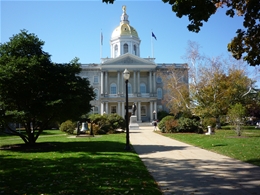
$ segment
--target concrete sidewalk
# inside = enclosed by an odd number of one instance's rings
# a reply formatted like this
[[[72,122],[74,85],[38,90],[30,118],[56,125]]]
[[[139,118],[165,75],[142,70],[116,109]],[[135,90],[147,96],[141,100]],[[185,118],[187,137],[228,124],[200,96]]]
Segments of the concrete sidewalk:
[[[228,195],[232,194],[239,195],[260,195],[260,167],[246,163],[221,155],[198,148],[163,136],[153,132],[153,126],[140,126],[140,130],[130,130],[130,141],[136,151],[154,178],[165,195],[181,195],[192,194],[196,195],[201,194]]]

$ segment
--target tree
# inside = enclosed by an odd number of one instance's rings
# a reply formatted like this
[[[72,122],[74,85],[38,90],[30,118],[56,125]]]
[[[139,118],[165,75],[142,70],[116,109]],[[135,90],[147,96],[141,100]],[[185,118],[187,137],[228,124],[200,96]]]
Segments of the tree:
[[[23,29],[20,33],[10,38],[10,41],[0,45],[0,102],[1,118],[0,122],[13,133],[20,136],[26,144],[34,144],[43,130],[47,128],[50,123],[57,121],[64,121],[68,119],[76,119],[83,114],[88,113],[91,109],[90,101],[94,99],[94,94],[93,89],[90,85],[89,81],[78,76],[81,70],[77,58],[66,64],[56,64],[51,62],[50,55],[42,50],[44,43],[36,35],[29,33]],[[26,133],[25,135],[11,129],[8,124],[12,122],[20,123],[25,127]]]
[[[212,15],[216,13],[217,9],[227,7],[226,15],[233,18],[236,12],[238,16],[245,18],[243,23],[244,29],[239,29],[236,31],[236,35],[233,39],[228,45],[228,49],[232,54],[234,58],[239,59],[243,58],[249,64],[252,66],[260,65],[260,7],[259,0],[198,0],[161,0],[165,3],[169,3],[172,7],[172,11],[176,13],[176,16],[180,18],[187,15],[190,22],[191,23],[187,26],[189,31],[195,32],[199,32],[201,27],[203,26],[203,22],[207,22]],[[109,3],[113,3],[115,0],[101,0],[104,2]]]
[[[194,109],[194,112],[202,116],[215,117],[217,124],[217,128],[220,128],[220,116],[226,114],[230,105],[237,103],[242,103],[246,105],[244,93],[245,95],[250,87],[252,81],[245,74],[243,70],[233,69],[229,69],[229,71],[225,72],[220,61],[215,61],[216,63],[213,61],[209,61],[210,66],[206,67],[202,67],[199,72],[200,78],[196,86],[192,85],[191,89],[194,93],[193,99],[197,105]]]
[[[252,85],[253,81],[247,77],[241,61],[230,59],[224,59],[220,57],[212,57],[202,56],[199,51],[200,47],[198,43],[189,41],[188,43],[187,52],[184,59],[188,62],[190,82],[189,86],[190,108],[192,113],[203,118],[208,117],[212,117],[216,118],[217,124],[217,128],[220,128],[220,116],[226,114],[228,109],[231,104],[240,103],[247,105],[246,96]]]
[[[182,68],[174,66],[169,66],[157,72],[157,74],[162,80],[164,84],[163,86],[165,93],[164,92],[163,103],[164,101],[172,114],[176,114],[179,112],[189,112],[190,108],[189,90],[188,83],[188,69],[187,65],[183,67]]]
[[[237,135],[237,136],[241,136],[242,134],[242,130],[241,126],[244,124],[245,116],[246,109],[239,103],[234,104],[236,105],[232,105],[228,111],[227,115],[230,122],[232,124]]]

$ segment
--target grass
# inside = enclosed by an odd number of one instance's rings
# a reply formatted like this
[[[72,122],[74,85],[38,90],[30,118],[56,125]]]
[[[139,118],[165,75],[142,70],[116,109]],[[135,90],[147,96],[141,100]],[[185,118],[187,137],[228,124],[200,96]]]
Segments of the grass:
[[[241,136],[236,136],[236,133],[228,127],[224,127],[220,130],[216,130],[215,135],[209,135],[189,133],[183,133],[163,134],[163,135],[192,145],[208,150],[221,154],[246,162],[259,166],[260,166],[260,130],[253,127],[246,126],[243,131]]]
[[[21,139],[17,137],[0,135],[0,146],[7,148],[0,150],[0,194],[22,194],[31,195],[40,194],[44,195],[59,194],[132,194],[140,195],[143,194],[160,195],[162,194],[153,178],[149,173],[137,154],[133,151],[128,152],[124,150],[125,146],[125,134],[101,135],[103,136],[89,137],[71,138],[58,130],[50,130],[45,132],[37,141],[37,147],[32,148],[20,147],[8,149],[10,145],[18,145],[23,143]]]

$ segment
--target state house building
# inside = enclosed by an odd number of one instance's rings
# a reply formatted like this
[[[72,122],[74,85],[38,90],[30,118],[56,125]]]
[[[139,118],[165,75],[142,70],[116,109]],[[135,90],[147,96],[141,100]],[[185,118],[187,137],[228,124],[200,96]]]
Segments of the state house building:
[[[150,121],[158,118],[154,112],[158,113],[158,111],[167,110],[167,108],[162,103],[164,93],[162,79],[156,75],[157,70],[167,71],[168,66],[173,66],[183,71],[183,82],[188,82],[188,72],[185,64],[161,63],[159,64],[155,63],[155,58],[140,58],[140,43],[141,41],[135,28],[129,25],[128,15],[127,15],[125,6],[123,6],[123,12],[121,16],[121,20],[119,25],[112,33],[110,42],[111,58],[102,58],[100,64],[82,64],[81,66],[82,70],[80,76],[84,78],[88,78],[94,89],[97,98],[91,102],[93,109],[93,113],[105,114],[116,113],[124,118],[125,112],[125,90],[126,86],[123,76],[123,72],[126,68],[130,73],[130,78],[128,83],[129,105],[129,112],[131,112],[133,103],[136,103],[136,111],[137,121],[140,122]]]

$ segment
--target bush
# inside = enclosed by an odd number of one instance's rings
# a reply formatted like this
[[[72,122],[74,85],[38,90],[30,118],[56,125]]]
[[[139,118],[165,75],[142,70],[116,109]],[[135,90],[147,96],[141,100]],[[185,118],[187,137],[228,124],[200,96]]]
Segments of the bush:
[[[170,119],[165,122],[165,132],[168,133],[173,133],[177,131],[177,129],[176,129],[178,125],[178,121],[173,118],[171,119]]]
[[[175,116],[167,116],[165,117],[159,122],[158,127],[159,128],[161,132],[166,133],[170,128],[170,122],[167,123],[168,122],[166,121],[175,120],[174,117]],[[166,126],[166,122],[167,124],[167,128]]]
[[[122,117],[117,114],[106,114],[102,115],[98,114],[93,114],[89,116],[89,118],[93,123],[99,127],[97,131],[96,129],[96,134],[100,134],[115,133],[115,130],[121,128],[121,129],[125,129],[125,121]]]
[[[59,129],[63,132],[65,132],[69,134],[73,134],[75,129],[76,129],[77,125],[76,122],[72,122],[71,120],[68,120],[66,121],[61,124]]]
[[[181,117],[178,121],[177,131],[180,132],[192,132],[201,133],[201,130],[199,126],[199,121],[195,119],[185,118],[186,117]]]
[[[120,115],[116,114],[110,114],[109,116],[108,114],[108,119],[111,126],[111,128],[114,132],[117,129],[125,129],[126,126],[125,121]]]

